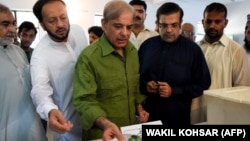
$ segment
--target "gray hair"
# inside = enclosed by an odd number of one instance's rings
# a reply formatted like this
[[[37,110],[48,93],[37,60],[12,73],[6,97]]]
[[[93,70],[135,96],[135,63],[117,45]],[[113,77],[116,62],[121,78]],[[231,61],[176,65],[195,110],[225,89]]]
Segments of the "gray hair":
[[[131,11],[132,14],[133,12],[133,19],[135,16],[135,12],[133,7],[126,2],[122,0],[114,0],[110,1],[105,5],[103,13],[103,18],[106,22],[107,21],[118,18],[124,11]]]
[[[12,12],[11,11],[7,6],[6,6],[0,3],[0,13]]]

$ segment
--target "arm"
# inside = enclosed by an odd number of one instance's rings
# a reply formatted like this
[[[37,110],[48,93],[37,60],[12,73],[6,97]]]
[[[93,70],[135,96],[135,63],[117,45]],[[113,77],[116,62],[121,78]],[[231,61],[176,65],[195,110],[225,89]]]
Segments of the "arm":
[[[103,136],[103,140],[105,141],[109,141],[116,137],[119,141],[125,141],[125,140],[122,134],[117,126],[113,123],[104,117],[99,117],[95,122],[96,126],[103,130],[104,131]]]
[[[32,83],[33,87],[32,88],[31,95],[33,102],[36,107],[37,111],[41,118],[45,119],[50,122],[49,123],[50,128],[54,131],[60,133],[64,133],[70,130],[73,126],[69,121],[65,120],[63,115],[58,109],[57,105],[55,105],[53,100],[52,97],[53,93],[53,89],[50,84],[49,81],[50,81],[48,69],[44,58],[42,58],[39,56],[34,55],[31,61],[31,71]]]
[[[73,84],[73,103],[77,111],[80,113],[82,126],[84,130],[89,130],[95,123],[98,117],[104,117],[106,118],[107,116],[104,110],[100,107],[98,102],[96,98],[96,94],[97,86],[93,67],[90,64],[89,58],[88,58],[82,54],[81,54],[78,59],[75,70]]]
[[[233,68],[232,85],[235,86],[250,86],[249,74],[250,70],[248,70],[250,64],[248,64],[247,55],[244,49],[245,48],[239,47],[237,51],[235,51],[233,62]]]
[[[194,54],[191,54],[194,56],[189,56],[193,58],[191,64],[192,64],[190,68],[191,70],[191,80],[189,80],[190,82],[180,87],[175,87],[170,85],[172,90],[172,96],[180,94],[186,94],[182,96],[187,96],[190,98],[194,98],[202,95],[204,90],[208,89],[210,87],[211,81],[210,73],[204,56],[199,46],[198,46],[193,49]],[[186,95],[187,92],[190,95]]]
[[[35,53],[32,57],[31,62],[31,72],[32,86],[31,95],[33,102],[36,107],[36,109],[41,118],[47,120],[48,122],[48,118],[49,112],[53,109],[58,109],[57,105],[55,105],[53,100],[52,97],[53,93],[53,89],[50,84],[49,81],[50,81],[48,69],[44,58],[42,58],[36,54]]]

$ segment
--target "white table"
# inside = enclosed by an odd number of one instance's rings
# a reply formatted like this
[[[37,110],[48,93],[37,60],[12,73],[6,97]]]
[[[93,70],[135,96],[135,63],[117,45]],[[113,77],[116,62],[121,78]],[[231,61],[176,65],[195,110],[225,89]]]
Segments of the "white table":
[[[204,91],[204,95],[206,96],[207,104],[207,124],[250,124],[250,87],[246,87],[240,86],[242,87],[237,87],[218,89],[208,90]]]

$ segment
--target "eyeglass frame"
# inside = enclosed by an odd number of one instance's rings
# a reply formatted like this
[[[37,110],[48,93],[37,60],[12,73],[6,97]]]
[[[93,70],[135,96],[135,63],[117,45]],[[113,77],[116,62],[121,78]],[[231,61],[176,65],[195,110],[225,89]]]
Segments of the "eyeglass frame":
[[[173,28],[175,29],[181,26],[180,25],[179,23],[165,24],[167,23],[158,23],[159,28],[165,29],[168,28]]]
[[[193,36],[194,34],[194,32],[185,30],[182,30],[181,33],[183,35]]]

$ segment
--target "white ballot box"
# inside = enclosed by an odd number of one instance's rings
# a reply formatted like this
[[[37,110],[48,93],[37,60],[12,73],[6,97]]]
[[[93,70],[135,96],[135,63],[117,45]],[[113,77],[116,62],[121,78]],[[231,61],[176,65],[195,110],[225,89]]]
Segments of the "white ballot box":
[[[237,87],[218,89],[208,90],[204,91],[204,95],[206,96],[207,104],[207,124],[250,124],[250,87],[246,87],[240,86],[242,87]]]

